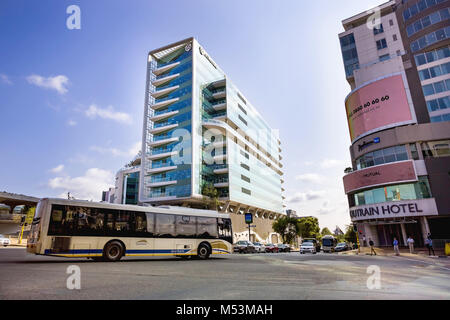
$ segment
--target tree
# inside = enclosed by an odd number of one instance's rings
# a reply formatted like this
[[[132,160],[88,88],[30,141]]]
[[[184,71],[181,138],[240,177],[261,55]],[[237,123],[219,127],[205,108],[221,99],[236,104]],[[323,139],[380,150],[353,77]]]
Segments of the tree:
[[[326,227],[324,228],[323,228],[321,232],[321,236],[329,235],[333,235],[333,233]]]
[[[218,208],[220,203],[218,199],[219,198],[219,194],[217,189],[210,183],[205,183],[202,188],[203,202],[206,208],[209,209],[216,210],[216,212]]]
[[[306,218],[302,218],[298,219],[297,223],[299,232],[298,234],[303,238],[320,238],[320,231],[318,219],[314,217],[304,217]]]
[[[297,220],[296,218],[284,216],[280,218],[273,222],[272,226],[273,230],[279,234],[281,236],[283,243],[289,244],[293,243],[292,242],[299,233],[298,225]]]
[[[356,233],[353,229],[353,227],[352,225],[348,225],[346,231],[346,233],[344,235],[345,240],[349,242],[356,243],[357,243],[357,237]]]

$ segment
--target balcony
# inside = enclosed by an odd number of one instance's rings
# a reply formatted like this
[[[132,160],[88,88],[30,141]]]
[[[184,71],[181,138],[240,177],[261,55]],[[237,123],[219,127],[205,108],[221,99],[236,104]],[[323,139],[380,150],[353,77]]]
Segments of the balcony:
[[[161,150],[162,151],[157,151],[153,152],[149,157],[148,155],[148,159],[153,161],[154,160],[161,159],[174,156],[178,154],[178,152],[177,151]]]
[[[178,123],[174,123],[174,124],[167,122],[160,124],[157,127],[155,124],[154,128],[149,130],[150,133],[152,134],[156,134],[173,129],[174,128],[178,127]]]
[[[154,147],[160,146],[171,143],[179,141],[179,137],[163,136],[166,138],[156,140],[149,142],[149,146]]]
[[[213,98],[216,99],[224,99],[226,96],[226,89],[224,88],[218,88],[220,89],[216,89],[210,90],[211,93]]]
[[[223,99],[222,100],[215,102],[211,104],[214,109],[214,110],[218,111],[225,110],[227,106],[226,101],[227,100]]]
[[[154,122],[158,121],[163,120],[179,113],[179,111],[177,110],[173,111],[169,111],[164,113],[161,113],[152,117],[150,117],[150,120]]]
[[[215,188],[222,188],[229,187],[229,180],[227,176],[226,178],[224,178],[216,179],[213,184]]]
[[[176,86],[173,86],[159,90],[156,91],[151,94],[155,99],[157,99],[174,91],[179,88],[179,85],[174,85]]]
[[[222,121],[226,120],[227,116],[227,112],[225,111],[223,112],[218,113],[214,115],[213,114],[213,119],[217,120]]]
[[[149,174],[153,174],[165,172],[175,170],[177,169],[177,166],[166,164],[158,166],[152,166],[152,168],[147,170],[146,173]]]
[[[151,183],[147,184],[147,187],[151,187],[152,188],[166,186],[176,184],[177,182],[176,180],[172,180],[169,178],[160,178],[158,179],[152,179]]]
[[[179,73],[176,74],[163,77],[158,77],[156,80],[152,81],[152,85],[156,87],[157,87],[163,84],[176,78],[181,74]]]
[[[157,110],[167,106],[176,102],[180,99],[177,97],[178,98],[168,99],[164,100],[157,103],[151,105],[151,107],[153,110]]]
[[[172,63],[165,65],[164,65],[152,71],[154,75],[158,76],[163,74],[164,73],[172,69],[181,63],[179,62],[174,62],[176,63]]]

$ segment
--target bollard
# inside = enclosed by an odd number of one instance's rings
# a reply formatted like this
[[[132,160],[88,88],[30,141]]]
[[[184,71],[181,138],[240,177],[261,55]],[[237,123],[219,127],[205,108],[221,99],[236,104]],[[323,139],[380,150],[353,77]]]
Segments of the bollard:
[[[446,256],[450,256],[450,243],[446,243],[445,246],[445,252]]]

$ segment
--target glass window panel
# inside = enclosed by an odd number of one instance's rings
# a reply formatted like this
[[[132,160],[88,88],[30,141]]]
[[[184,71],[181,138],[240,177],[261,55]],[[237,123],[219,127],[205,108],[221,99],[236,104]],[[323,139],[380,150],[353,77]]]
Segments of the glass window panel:
[[[359,193],[355,195],[355,202],[357,206],[363,205],[367,204],[365,202],[364,193]]]
[[[397,161],[396,160],[395,155],[395,147],[390,147],[392,148],[387,148],[383,150],[384,158],[386,163],[393,162]]]
[[[412,5],[409,9],[410,13],[411,18],[412,17],[418,13],[418,9],[417,4]]]
[[[384,159],[383,152],[382,150],[376,150],[378,151],[373,152],[374,163],[375,165],[379,165],[384,163]]]
[[[450,62],[446,63],[441,65],[442,73],[445,74],[449,74],[450,72]]]
[[[431,25],[431,20],[429,16],[427,16],[423,18],[422,21],[422,26],[425,28],[430,25]]]
[[[416,21],[414,24],[413,24],[415,32],[417,32],[421,30],[422,30],[422,25],[421,20]]]
[[[426,9],[427,7],[426,0],[423,0],[419,1],[417,5],[418,5],[419,12],[420,11],[422,11]]]
[[[422,65],[426,63],[426,59],[424,54],[419,54],[415,56],[416,65],[418,66]]]
[[[443,74],[442,73],[440,66],[434,66],[436,67],[432,67],[428,70],[430,70],[430,74],[432,78],[437,77]]]
[[[425,38],[426,38],[426,40],[427,44],[425,45],[430,45],[436,42],[437,42],[436,34],[434,33],[429,33],[431,34],[427,34]]]
[[[366,191],[362,194],[364,194],[365,201],[365,204],[372,204],[374,203],[373,194],[372,190],[368,190],[370,191]]]
[[[414,34],[415,33],[414,29],[414,25],[412,24],[410,25],[408,25],[406,29],[408,37],[409,36],[410,36]]]
[[[446,79],[448,80],[445,80],[446,86],[447,89],[445,90],[450,90],[450,79]]]
[[[418,160],[420,159],[419,156],[416,145],[417,144],[414,143],[410,144],[410,148],[413,161],[414,160]]]
[[[411,48],[412,52],[416,52],[416,51],[420,50],[420,49],[419,45],[417,41],[415,41],[411,43]]]
[[[203,238],[215,238],[218,236],[217,225],[217,219],[215,218],[198,217],[197,219],[198,237]]]
[[[450,108],[450,97],[448,96],[443,98],[438,99],[439,107],[441,109],[445,109]]]
[[[367,167],[375,166],[374,165],[373,155],[369,153],[365,155],[365,162]]]
[[[450,121],[450,113],[445,113],[447,114],[442,115],[442,120],[445,121]]]
[[[441,20],[446,20],[450,18],[449,9],[450,8],[446,8],[442,10],[440,10]]]
[[[157,214],[156,217],[155,235],[159,237],[173,237],[176,235],[175,232],[175,217],[174,215],[162,214]]]
[[[445,91],[445,86],[443,81],[438,81],[440,82],[437,82],[433,84],[434,86],[435,93],[440,93]]]
[[[433,122],[438,122],[442,121],[442,116],[435,116],[430,118],[430,122],[435,123]]]
[[[387,200],[390,201],[400,201],[401,199],[400,193],[400,189],[398,185],[394,186],[389,186],[385,187],[385,188],[387,195]]]
[[[423,81],[431,78],[430,74],[429,69],[423,69],[425,70],[420,70],[419,73],[420,80]]]
[[[433,112],[431,111],[435,111],[439,109],[438,101],[436,100],[430,100],[432,101],[427,101],[427,103],[428,111]]]
[[[430,7],[436,5],[436,0],[426,0],[427,6]]]
[[[406,146],[404,145],[399,145],[401,146],[396,146],[395,149],[397,161],[401,161],[409,159],[408,158],[407,152],[406,150]]]
[[[450,56],[450,48],[448,47],[443,47],[445,48],[438,49],[437,52],[438,59],[443,59]]]
[[[426,52],[426,57],[427,63],[433,62],[433,61],[437,60],[437,53],[434,51],[429,51],[431,52]]]
[[[384,188],[378,188],[373,190],[373,195],[374,203],[379,203],[386,202],[386,199],[385,192]]]
[[[176,229],[177,237],[195,237],[196,233],[196,217],[188,216],[177,216],[176,219]]]
[[[441,30],[437,30],[436,33],[437,40],[442,40],[446,38],[446,35],[444,29],[439,29]]]
[[[423,89],[424,95],[427,96],[431,95],[435,93],[434,88],[432,84],[428,84],[430,85],[426,85],[422,87]]]
[[[434,24],[440,22],[441,19],[440,18],[439,12],[432,12],[434,13],[430,14],[430,19],[432,24]]]
[[[427,46],[427,42],[425,38],[426,37],[423,37],[418,39],[418,44],[420,48],[423,48]]]

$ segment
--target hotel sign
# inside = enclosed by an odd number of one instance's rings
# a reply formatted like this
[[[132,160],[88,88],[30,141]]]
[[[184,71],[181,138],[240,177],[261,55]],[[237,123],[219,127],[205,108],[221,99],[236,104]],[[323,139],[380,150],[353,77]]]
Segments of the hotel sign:
[[[403,217],[428,216],[433,215],[438,215],[436,204],[434,197],[430,199],[426,199],[405,201],[400,201],[368,205],[361,206],[350,208],[350,217],[353,222],[357,221],[375,219]]]
[[[200,54],[204,56],[214,67],[215,68],[217,69],[217,65],[214,62],[204,50],[202,47],[199,47]]]
[[[375,166],[350,173],[343,177],[345,193],[347,194],[360,189],[382,185],[396,183],[403,183],[417,181],[417,175],[415,169],[414,163],[411,159],[407,161],[403,161]]]

